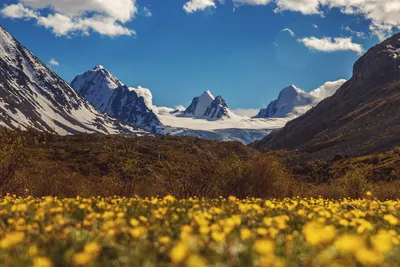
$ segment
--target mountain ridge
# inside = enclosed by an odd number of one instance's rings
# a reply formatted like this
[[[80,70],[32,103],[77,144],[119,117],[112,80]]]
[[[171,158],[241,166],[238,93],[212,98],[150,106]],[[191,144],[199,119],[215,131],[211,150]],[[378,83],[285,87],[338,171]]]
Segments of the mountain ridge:
[[[210,90],[206,90],[203,94],[197,97],[193,98],[192,102],[188,107],[182,114],[184,116],[191,116],[196,118],[200,118],[212,120],[216,120],[224,118],[229,118],[232,113],[229,109],[226,102],[222,96],[214,97]]]
[[[144,128],[155,133],[159,133],[159,130],[163,125],[153,111],[149,109],[145,103],[144,98],[138,95],[135,91],[130,89],[101,65],[95,66],[95,68],[75,77],[71,83],[71,86],[89,102],[101,111],[125,123],[131,123]]]
[[[15,129],[16,128],[26,129],[30,127],[43,131],[53,132],[58,134],[93,133],[111,134],[124,133],[133,134],[145,132],[132,125],[124,125],[99,112],[86,101],[67,83],[26,48],[0,25],[0,125]]]
[[[344,155],[355,156],[383,151],[391,149],[400,143],[400,112],[399,108],[400,102],[400,34],[397,34],[368,50],[368,52],[358,59],[354,65],[352,78],[341,86],[333,96],[322,101],[315,107],[303,115],[291,121],[282,129],[271,134],[260,141],[254,143],[253,146],[259,149],[294,149],[307,153],[316,158],[330,159],[337,155]]]

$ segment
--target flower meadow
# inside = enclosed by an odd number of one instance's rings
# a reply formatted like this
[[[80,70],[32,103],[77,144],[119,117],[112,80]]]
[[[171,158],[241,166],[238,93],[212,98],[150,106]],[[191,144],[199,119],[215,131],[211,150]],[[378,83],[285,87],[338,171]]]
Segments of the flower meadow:
[[[347,199],[337,201],[320,198],[293,198],[264,200],[256,198],[239,199],[235,197],[211,199],[194,198],[178,200],[171,196],[160,198],[149,198],[101,197],[60,199],[55,197],[32,198],[7,195],[0,198],[0,265],[45,267],[54,266],[400,266],[400,230],[399,225],[400,201],[377,201],[369,192],[364,199],[355,200]]]

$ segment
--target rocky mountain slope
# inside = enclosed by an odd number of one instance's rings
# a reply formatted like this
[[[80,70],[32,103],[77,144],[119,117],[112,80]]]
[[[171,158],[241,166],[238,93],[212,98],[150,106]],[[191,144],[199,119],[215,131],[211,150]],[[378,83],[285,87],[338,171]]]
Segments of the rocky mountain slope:
[[[137,93],[126,86],[101,65],[100,65],[76,77],[71,83],[72,87],[84,97],[91,104],[98,109],[112,117],[116,118],[125,123],[131,123],[144,128],[153,132],[159,132],[158,128],[162,126],[162,124],[152,110],[149,109],[146,105],[143,97],[139,97]]]
[[[293,85],[284,88],[280,93],[278,98],[270,103],[266,109],[261,109],[259,113],[253,118],[275,118],[290,117],[294,117],[298,116],[302,114],[306,111],[310,109],[317,103],[318,99],[312,95],[300,89]]]
[[[63,80],[9,34],[4,28],[0,26],[0,126],[24,129],[31,127],[39,130],[61,134],[90,133],[114,134],[121,133],[144,134],[145,132],[132,126],[124,125],[112,119],[98,111],[80,96],[75,91],[70,85]]]
[[[182,114],[182,115],[191,117],[207,119],[212,120],[217,120],[223,118],[229,118],[232,114],[227,105],[225,100],[220,96],[214,97],[211,92],[208,90],[200,96],[194,98],[189,106]]]
[[[271,134],[259,142],[254,143],[255,147],[261,149],[294,149],[311,154],[314,158],[330,159],[336,155],[348,155],[353,156],[377,152],[393,148],[400,143],[400,34],[397,34],[372,48],[355,63],[352,78],[348,81],[331,97],[324,100],[315,107],[302,116],[290,122],[282,129]]]

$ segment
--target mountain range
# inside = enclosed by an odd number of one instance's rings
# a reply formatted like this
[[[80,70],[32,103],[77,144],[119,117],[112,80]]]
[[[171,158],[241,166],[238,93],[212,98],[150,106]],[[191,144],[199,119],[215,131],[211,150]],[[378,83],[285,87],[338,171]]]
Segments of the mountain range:
[[[257,116],[251,118],[239,116],[230,110],[226,101],[222,96],[215,97],[210,90],[206,90],[202,95],[193,98],[191,104],[186,108],[181,107],[177,109],[165,107],[157,107],[152,102],[152,94],[149,89],[141,87],[128,87],[101,65],[96,67],[76,77],[71,83],[73,87],[93,105],[103,112],[124,122],[130,122],[159,134],[168,134],[178,136],[196,136],[202,138],[221,141],[237,141],[247,144],[263,138],[272,131],[281,128],[290,120],[304,113],[318,103],[322,98],[330,96],[345,80],[327,83],[309,94],[293,85],[283,89],[280,93],[278,99],[272,102],[267,109],[262,109]]]
[[[70,85],[96,108],[110,116],[127,123],[132,123],[158,134],[167,134],[177,136],[196,136],[200,138],[222,141],[238,141],[247,144],[262,138],[273,130],[283,127],[289,118],[276,118],[254,119],[238,116],[231,111],[222,96],[215,97],[209,89],[199,96],[194,97],[190,105],[186,108],[181,107],[177,109],[165,107],[158,107],[152,104],[152,94],[150,90],[142,87],[128,87],[101,65],[96,67],[74,78]]]
[[[133,124],[124,124],[98,111],[82,97],[67,83],[10,35],[4,28],[0,26],[0,125],[12,128],[26,129],[31,128],[61,134],[91,133],[112,134],[147,134],[147,132],[138,128]]]
[[[80,133],[123,134],[143,135],[151,132],[155,134],[183,136],[187,135],[222,141],[239,141],[247,144],[265,138],[253,144],[256,148],[295,149],[315,153],[319,152],[329,157],[341,151],[352,155],[358,143],[367,153],[378,147],[383,149],[396,134],[397,117],[388,114],[397,115],[397,87],[399,71],[400,46],[398,40],[400,36],[396,36],[373,48],[355,64],[353,77],[349,81],[341,80],[327,83],[308,93],[292,85],[283,89],[276,100],[272,101],[266,109],[261,109],[258,114],[252,118],[240,116],[230,110],[227,103],[222,96],[215,97],[209,90],[194,98],[187,108],[158,107],[153,104],[151,90],[141,87],[128,87],[110,73],[107,69],[100,65],[76,77],[70,85],[61,78],[10,35],[4,28],[0,27],[0,126],[25,129],[30,127],[40,130],[64,135]],[[367,145],[366,140],[371,136],[379,136],[379,145]]]
[[[283,128],[267,136],[262,140],[254,143],[253,146],[260,149],[289,149],[306,153],[315,158],[322,159],[331,159],[337,155],[346,156],[355,156],[373,153],[390,149],[400,144],[400,40],[400,34],[396,34],[382,43],[373,47],[354,64],[353,75],[350,80],[343,84],[334,95],[324,100],[303,115],[291,121]]]

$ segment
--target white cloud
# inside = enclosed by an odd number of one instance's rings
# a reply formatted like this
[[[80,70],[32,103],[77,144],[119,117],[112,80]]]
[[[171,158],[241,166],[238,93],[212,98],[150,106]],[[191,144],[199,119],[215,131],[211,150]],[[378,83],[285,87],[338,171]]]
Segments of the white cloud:
[[[183,8],[184,9],[186,13],[193,13],[197,11],[201,11],[206,9],[209,8],[216,8],[216,4],[215,4],[214,0],[191,0],[185,4]]]
[[[275,0],[277,6],[276,10],[279,11],[293,11],[300,12],[307,15],[314,14],[322,14],[322,12],[319,8],[320,2],[321,0]]]
[[[339,79],[341,80],[333,81],[329,81],[325,83],[325,84],[314,90],[310,92],[310,94],[318,99],[318,101],[320,101],[324,99],[333,95],[346,81],[345,79]]]
[[[393,26],[391,25],[386,24],[380,25],[371,24],[369,28],[372,34],[373,35],[377,36],[377,38],[381,41],[383,41],[388,38],[393,34]],[[400,28],[398,25],[397,27],[400,29]]]
[[[266,5],[272,1],[273,0],[233,0],[233,2],[235,6],[248,5]]]
[[[54,66],[59,66],[59,62],[57,61],[53,58],[51,60],[50,58],[49,65]]]
[[[14,19],[24,19],[37,18],[38,16],[35,11],[32,10],[23,6],[23,5],[19,3],[19,4],[10,5],[6,6],[0,11],[2,15],[2,16]]]
[[[24,19],[34,19],[40,25],[51,30],[56,35],[68,35],[80,33],[85,35],[89,35],[91,31],[96,32],[102,35],[112,36],[129,35],[135,34],[135,32],[124,25],[135,17],[137,11],[136,0],[38,0],[19,0],[18,4],[5,5],[0,12],[4,17]]]
[[[326,37],[322,38],[312,37],[307,37],[302,39],[298,39],[299,42],[304,44],[308,48],[318,51],[326,52],[347,51],[353,51],[359,53],[357,54],[362,54],[364,50],[362,45],[354,43],[353,42],[351,37],[347,38],[334,38]]]
[[[343,30],[344,30],[351,33],[351,34],[356,36],[360,38],[362,38],[366,35],[364,33],[360,31],[356,31],[352,29],[348,26],[344,27]]]
[[[179,106],[175,109],[167,107],[158,107],[154,105],[153,104],[153,96],[150,90],[150,89],[139,86],[137,88],[133,87],[129,87],[129,90],[134,91],[136,92],[139,97],[143,97],[146,106],[155,113],[158,114],[166,114],[174,111],[179,108],[181,108],[181,106]]]
[[[179,105],[175,107],[174,110],[182,111],[186,110],[186,107],[182,105]],[[221,1],[223,0],[219,0]]]
[[[129,87],[130,92],[131,91],[135,91],[139,97],[143,97],[144,99],[144,101],[147,107],[151,108],[153,105],[152,103],[153,97],[151,92],[150,89],[139,86],[137,88],[133,87]]]
[[[283,29],[282,28],[281,32],[288,32],[293,38],[295,35],[295,34],[291,29],[287,28]]]
[[[312,26],[317,29],[318,28],[320,27],[316,24],[313,24]]]
[[[324,16],[326,10],[337,8],[344,14],[363,16],[366,20],[370,21],[370,28],[371,34],[376,36],[381,40],[383,40],[391,35],[394,29],[396,28],[400,29],[400,0],[232,0],[235,6],[250,5],[266,5],[270,3],[276,6],[275,11],[276,12],[288,11],[299,12],[305,15],[310,15],[317,14]]]
[[[247,117],[251,118],[251,117],[255,116],[259,113],[260,109],[242,109],[238,108],[236,109],[232,109],[232,112],[240,116]]]
[[[144,7],[142,11],[143,15],[146,17],[151,17],[152,16],[152,12],[151,11],[148,7]]]

